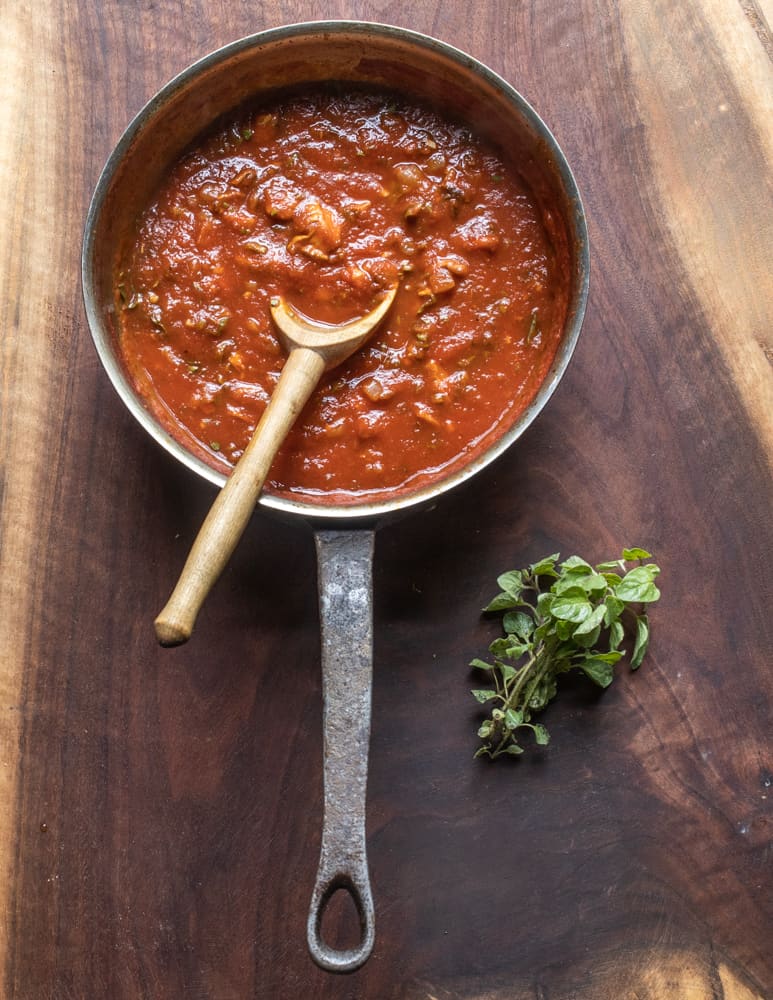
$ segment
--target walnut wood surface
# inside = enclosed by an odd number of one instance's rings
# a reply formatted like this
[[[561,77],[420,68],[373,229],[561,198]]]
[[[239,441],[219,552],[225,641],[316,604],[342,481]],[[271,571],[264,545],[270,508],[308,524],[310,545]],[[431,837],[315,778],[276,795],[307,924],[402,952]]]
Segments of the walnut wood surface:
[[[23,0],[4,5],[0,86],[0,458],[0,996],[20,1000],[79,998],[364,998],[368,1000],[597,1000],[773,997],[771,673],[772,240],[771,167],[773,148],[770,12],[755,0],[489,0],[215,3]],[[201,615],[194,644],[177,651],[158,649],[151,625],[214,494],[154,446],[126,414],[98,364],[81,309],[78,264],[85,209],[103,162],[129,119],[173,73],[222,43],[263,28],[321,17],[360,17],[418,28],[464,48],[500,72],[534,103],[563,145],[584,195],[592,239],[592,295],[581,344],[561,388],[539,421],[506,457],[436,509],[383,529],[377,538],[375,694],[367,822],[378,935],[374,957],[345,980],[317,970],[306,953],[304,928],[319,846],[321,811],[319,640],[311,537],[296,526],[257,516]],[[512,765],[473,762],[475,711],[465,664],[484,650],[493,630],[478,615],[499,572],[555,550],[606,559],[625,543],[651,547],[663,567],[663,600],[654,613],[651,659],[599,697],[577,682],[548,713],[553,744]]]

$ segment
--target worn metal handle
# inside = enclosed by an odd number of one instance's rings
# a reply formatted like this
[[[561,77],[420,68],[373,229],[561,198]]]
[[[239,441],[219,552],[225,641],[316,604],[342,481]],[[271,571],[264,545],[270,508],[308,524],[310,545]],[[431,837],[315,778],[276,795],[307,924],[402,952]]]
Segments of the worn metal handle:
[[[367,865],[365,826],[365,809],[370,727],[373,638],[372,583],[373,531],[360,529],[349,531],[319,531],[316,536],[322,653],[324,757],[324,818],[319,866],[311,901],[307,930],[308,945],[312,958],[321,967],[332,972],[350,972],[360,967],[368,958],[374,945],[374,912]],[[337,950],[324,943],[321,933],[323,914],[330,899],[339,890],[347,891],[356,905],[360,924],[360,943],[353,949]]]

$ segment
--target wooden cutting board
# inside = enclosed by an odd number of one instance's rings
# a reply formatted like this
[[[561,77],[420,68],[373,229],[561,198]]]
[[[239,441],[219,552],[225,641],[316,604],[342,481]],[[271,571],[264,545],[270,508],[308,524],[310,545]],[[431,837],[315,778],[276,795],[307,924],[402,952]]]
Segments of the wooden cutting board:
[[[0,388],[0,996],[20,1000],[79,998],[407,998],[411,1000],[658,1000],[773,997],[771,671],[773,394],[771,169],[773,138],[770,9],[753,0],[462,2],[191,3],[40,0],[6,5],[0,42]],[[312,538],[298,528],[258,515],[201,617],[194,643],[177,651],[159,650],[150,627],[214,493],[150,443],[122,407],[97,362],[80,305],[79,252],[86,207],[103,162],[132,115],[172,75],[216,46],[263,28],[322,16],[382,20],[424,31],[467,50],[514,83],[549,123],[573,166],[588,211],[593,261],[591,301],[580,347],[548,411],[505,458],[435,510],[384,529],[377,538],[375,690],[368,823],[378,933],[374,956],[362,970],[342,980],[317,970],[305,951],[305,920],[319,848],[322,791],[318,636]],[[664,571],[649,660],[636,675],[624,671],[602,697],[576,682],[547,713],[553,743],[514,762],[474,762],[476,715],[467,664],[494,636],[479,614],[500,573],[557,550],[601,561],[636,543],[654,551]]]

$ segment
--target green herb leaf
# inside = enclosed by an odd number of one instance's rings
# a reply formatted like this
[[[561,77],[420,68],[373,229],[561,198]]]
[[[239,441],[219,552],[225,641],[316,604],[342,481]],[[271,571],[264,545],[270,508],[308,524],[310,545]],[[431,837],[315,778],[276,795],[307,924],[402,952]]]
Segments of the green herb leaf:
[[[603,622],[606,612],[606,605],[600,605],[593,609],[586,619],[575,629],[574,634],[575,638],[592,632]]]
[[[543,559],[536,563],[530,565],[529,569],[533,576],[550,576],[557,577],[558,575],[555,569],[555,565],[560,556],[559,552]]]
[[[620,621],[616,619],[609,625],[609,640],[610,650],[616,650],[622,642],[624,638],[624,628]]]
[[[589,632],[583,632],[578,635],[579,628],[584,626],[576,628],[572,638],[577,645],[585,649],[590,649],[596,646],[601,632],[601,626],[599,625]]]
[[[635,621],[635,637],[630,664],[636,670],[646,655],[650,633],[647,615],[632,612],[632,606],[654,602],[661,595],[654,582],[661,571],[644,549],[625,549],[621,560],[599,563],[595,568],[576,555],[559,564],[559,554],[551,555],[521,570],[511,570],[497,578],[501,591],[485,609],[502,615],[503,634],[493,640],[488,649],[495,663],[473,658],[470,666],[487,672],[496,689],[476,689],[471,692],[480,705],[486,705],[489,715],[480,725],[478,734],[483,743],[474,756],[520,755],[525,751],[516,738],[523,729],[532,729],[536,745],[547,745],[549,738],[546,727],[532,721],[532,715],[542,710],[557,694],[559,676],[577,669],[603,689],[613,681],[615,664],[625,655],[620,649],[625,636],[625,620]],[[639,564],[627,571],[626,561],[637,560]]]
[[[517,673],[516,668],[509,664],[498,661],[496,665],[502,678],[506,683],[512,680],[515,674]],[[519,652],[517,656],[521,655]]]
[[[589,595],[595,595],[602,594],[607,590],[608,582],[604,576],[596,573],[584,574],[577,582],[580,588]]]
[[[648,620],[646,615],[641,615],[637,617],[637,628],[635,641],[631,659],[631,669],[636,670],[640,665],[646,653],[649,642],[649,627]]]
[[[592,611],[592,605],[584,595],[581,597],[572,595],[559,597],[552,603],[551,609],[551,613],[554,617],[564,621],[576,623],[584,622],[590,615]]]
[[[552,586],[551,591],[554,595],[559,596],[574,595],[583,597],[586,593],[581,584],[581,580],[584,574],[582,570],[575,571],[569,570],[560,576]]]
[[[479,703],[483,704],[497,697],[497,691],[490,689],[474,689],[471,693]]]
[[[523,587],[523,578],[520,571],[510,571],[498,576],[497,583],[501,590],[515,598],[519,597]]]
[[[605,610],[604,623],[609,626],[620,617],[626,606],[624,601],[609,593],[605,599]]]
[[[623,656],[622,652],[616,650],[612,651],[597,651],[593,653],[594,658],[613,665],[617,663]]]
[[[659,568],[650,563],[636,567],[628,572],[623,579],[615,588],[615,594],[620,600],[637,603],[650,603],[658,600],[660,593],[653,581],[659,572]]]
[[[506,613],[503,619],[503,627],[506,633],[517,636],[525,641],[529,640],[534,630],[534,621],[530,616],[521,611]]]
[[[484,612],[496,612],[510,609],[518,605],[518,600],[514,598],[509,594],[503,592],[499,594],[484,608]]]
[[[588,573],[592,572],[592,566],[579,556],[570,556],[565,562],[561,564],[561,569],[565,572],[568,570],[580,570]]]
[[[580,664],[582,671],[599,686],[604,688],[610,685],[613,679],[613,665],[595,657],[590,657]]]
[[[642,548],[632,548],[628,549],[624,549],[622,555],[622,559],[628,561],[642,559],[648,559],[652,558],[651,554]]]
[[[550,615],[552,604],[555,599],[555,594],[548,592],[543,592],[538,594],[537,599],[537,613],[544,618]]]

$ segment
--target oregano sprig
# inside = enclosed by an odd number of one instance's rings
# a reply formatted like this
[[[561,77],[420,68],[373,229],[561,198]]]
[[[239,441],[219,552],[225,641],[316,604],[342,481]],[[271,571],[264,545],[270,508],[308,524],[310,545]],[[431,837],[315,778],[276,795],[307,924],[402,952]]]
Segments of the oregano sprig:
[[[630,662],[631,670],[639,668],[648,648],[650,623],[641,606],[656,602],[661,595],[654,581],[661,571],[648,552],[640,548],[624,549],[619,560],[592,565],[575,555],[560,563],[557,553],[525,568],[504,573],[496,580],[501,590],[483,611],[502,614],[503,634],[488,647],[494,662],[473,659],[470,666],[487,674],[490,686],[471,691],[481,705],[491,705],[491,712],[477,731],[482,743],[474,756],[519,755],[525,749],[517,739],[530,730],[537,745],[547,745],[550,737],[545,726],[530,720],[556,696],[558,677],[574,669],[582,672],[603,689],[613,681],[613,667],[624,655],[621,648],[629,622],[634,638]]]

